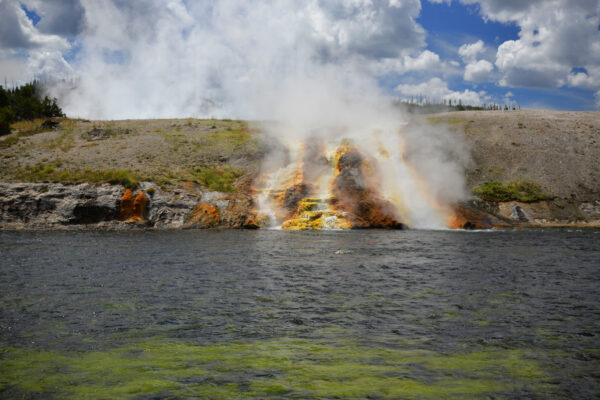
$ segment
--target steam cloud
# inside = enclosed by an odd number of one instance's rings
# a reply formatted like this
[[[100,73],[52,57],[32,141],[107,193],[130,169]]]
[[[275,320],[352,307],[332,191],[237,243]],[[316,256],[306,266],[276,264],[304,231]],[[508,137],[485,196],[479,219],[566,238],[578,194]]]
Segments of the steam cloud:
[[[70,116],[121,119],[130,118],[207,117],[281,121],[280,125],[268,125],[267,131],[291,148],[314,137],[334,144],[349,138],[365,153],[376,156],[384,147],[392,157],[379,157],[384,192],[398,205],[401,219],[416,227],[444,227],[443,205],[460,200],[464,192],[464,183],[457,143],[438,129],[400,130],[406,123],[405,116],[392,106],[390,99],[377,84],[372,72],[391,59],[403,57],[424,45],[424,32],[414,21],[420,10],[419,1],[313,1],[309,2],[265,1],[242,2],[230,0],[216,2],[146,1],[143,8],[136,1],[82,0],[85,22],[79,41],[80,50],[71,65],[78,73],[74,87],[57,86],[53,88]],[[275,156],[264,165],[284,167],[283,161]]]
[[[280,89],[301,81],[326,82],[333,76],[352,93],[360,90],[383,61],[405,56],[424,46],[425,33],[414,20],[421,8],[418,0],[359,2],[332,1],[322,2],[262,1],[244,2],[229,0],[196,2],[147,0],[141,3],[116,0],[83,0],[84,22],[77,38],[79,50],[70,65],[79,79],[75,90],[61,93],[66,111],[73,115],[94,118],[129,118],[209,116],[260,119],[276,117],[270,104],[262,102],[267,97],[281,97]]]

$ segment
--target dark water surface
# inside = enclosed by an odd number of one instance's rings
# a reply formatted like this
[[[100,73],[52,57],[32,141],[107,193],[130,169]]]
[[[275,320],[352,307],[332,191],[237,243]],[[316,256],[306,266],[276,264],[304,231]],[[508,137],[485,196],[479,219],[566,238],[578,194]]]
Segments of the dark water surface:
[[[0,398],[54,398],[93,399],[266,398],[600,398],[600,231],[518,231],[484,232],[374,231],[323,232],[235,231],[137,232],[119,233],[79,232],[0,232]]]

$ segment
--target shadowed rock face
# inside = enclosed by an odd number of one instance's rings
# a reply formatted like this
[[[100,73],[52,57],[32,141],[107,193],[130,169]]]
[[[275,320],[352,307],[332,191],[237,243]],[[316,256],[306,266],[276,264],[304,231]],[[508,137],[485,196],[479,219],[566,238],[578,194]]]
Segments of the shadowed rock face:
[[[74,219],[72,221],[73,224],[87,224],[98,223],[104,221],[109,221],[117,218],[119,214],[117,212],[116,208],[96,204],[96,201],[90,201],[85,203],[76,205],[73,211],[73,215]]]
[[[383,198],[379,192],[380,182],[372,171],[368,168],[363,156],[355,149],[349,149],[339,157],[336,168],[338,173],[332,184],[332,193],[331,206],[335,210],[347,213],[346,218],[350,221],[354,228],[378,228],[401,229],[405,226],[395,217],[396,213],[393,204]]]
[[[308,197],[312,194],[313,189],[312,185],[305,182],[301,182],[286,189],[283,194],[282,204],[284,209],[288,211],[288,218],[292,216],[296,211],[301,200]]]

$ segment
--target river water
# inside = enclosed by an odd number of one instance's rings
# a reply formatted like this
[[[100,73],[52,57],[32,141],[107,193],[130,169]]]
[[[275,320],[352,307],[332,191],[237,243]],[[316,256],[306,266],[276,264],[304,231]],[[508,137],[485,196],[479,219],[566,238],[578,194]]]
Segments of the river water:
[[[0,232],[0,398],[80,399],[295,398],[559,398],[600,398],[600,230],[529,230],[474,232],[448,231],[381,231],[305,232],[228,231],[131,232]]]

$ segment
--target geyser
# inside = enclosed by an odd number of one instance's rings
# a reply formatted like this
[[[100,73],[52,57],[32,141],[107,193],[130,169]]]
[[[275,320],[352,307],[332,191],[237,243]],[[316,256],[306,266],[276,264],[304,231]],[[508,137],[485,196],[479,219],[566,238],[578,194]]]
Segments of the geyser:
[[[370,228],[401,229],[406,227],[442,229],[456,224],[456,212],[450,203],[442,202],[429,190],[429,186],[414,167],[406,162],[403,152],[402,130],[398,129],[384,134],[379,129],[367,134],[353,135],[348,129],[329,129],[327,134],[309,137],[302,142],[294,143],[283,150],[279,149],[265,165],[268,166],[257,183],[258,211],[268,226],[294,230],[309,229],[333,229]]]
[[[394,107],[389,88],[377,84],[389,68],[420,53],[425,43],[423,33],[414,20],[419,14],[418,2],[353,2],[334,0],[325,2],[219,1],[214,2],[150,1],[143,13],[127,1],[83,1],[85,21],[78,43],[80,50],[71,64],[76,84],[58,85],[52,93],[61,99],[68,115],[89,118],[219,117],[278,122],[265,124],[264,131],[283,145],[265,158],[261,179],[256,185],[259,197],[258,208],[274,226],[295,227],[390,227],[445,228],[454,203],[464,197],[463,159],[460,142],[441,127],[407,127],[407,117]]]

